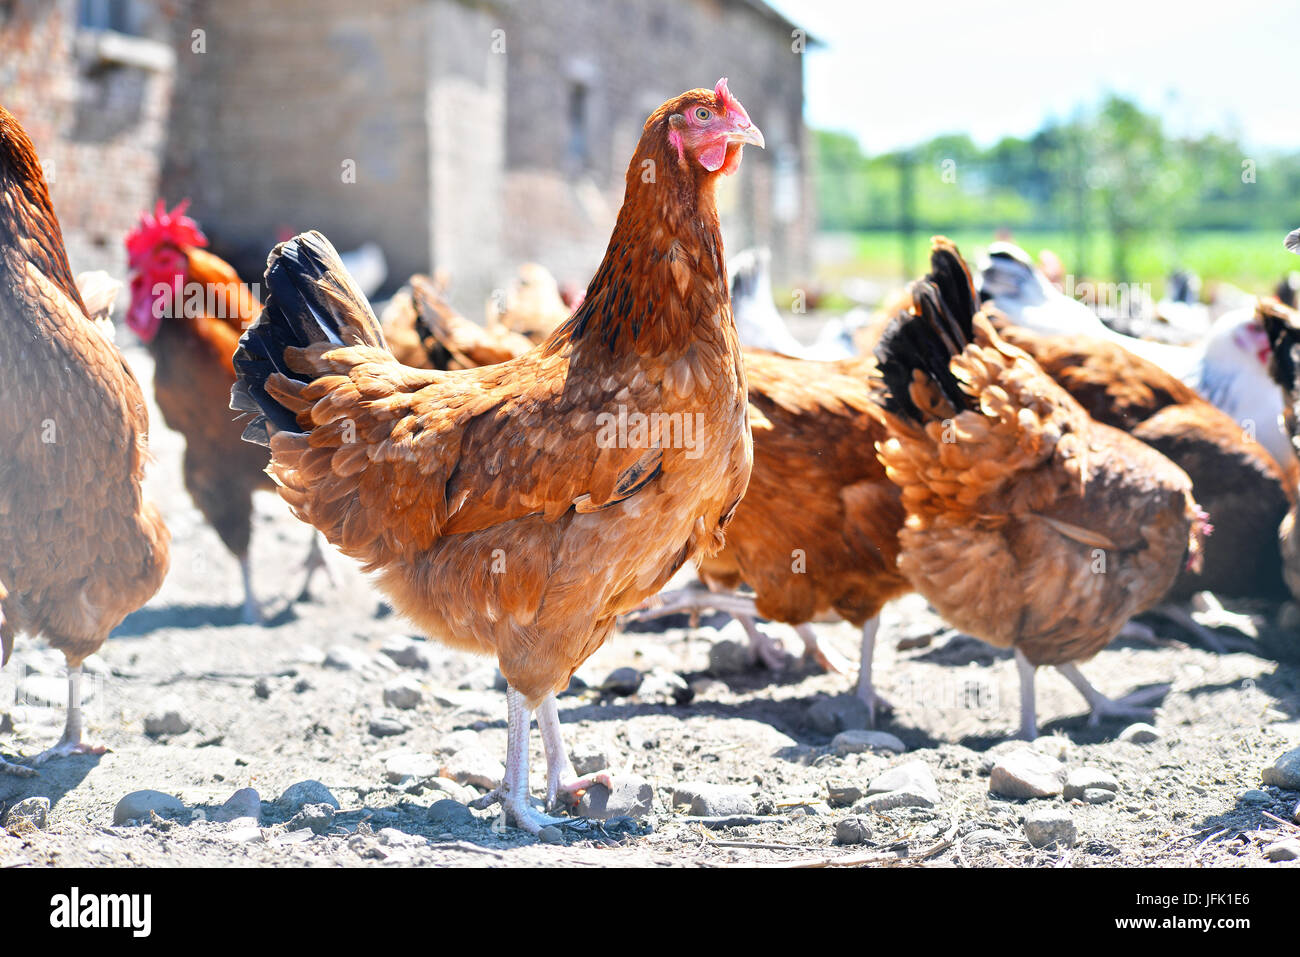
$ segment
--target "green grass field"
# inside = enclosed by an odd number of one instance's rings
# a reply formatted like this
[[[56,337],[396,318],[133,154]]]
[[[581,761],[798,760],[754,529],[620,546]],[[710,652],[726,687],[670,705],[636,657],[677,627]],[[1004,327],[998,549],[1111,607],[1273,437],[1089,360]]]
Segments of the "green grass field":
[[[1286,272],[1300,268],[1300,259],[1283,249],[1284,233],[1273,230],[1236,232],[1206,231],[1136,237],[1129,245],[1130,282],[1150,283],[1155,296],[1163,295],[1165,278],[1176,268],[1189,268],[1201,276],[1206,289],[1215,281],[1228,281],[1251,293],[1268,293]],[[1095,281],[1114,282],[1112,236],[1101,232],[1090,233],[1080,262],[1075,237],[1065,232],[1019,231],[1012,237],[1033,256],[1046,247],[1052,249],[1063,261],[1068,272]],[[853,262],[829,266],[823,278],[832,281],[854,275],[903,279],[903,245],[900,233],[872,232],[855,235]],[[991,231],[958,232],[949,235],[964,253],[973,256],[993,239]],[[922,272],[928,252],[928,233],[917,231],[911,245],[911,262]]]

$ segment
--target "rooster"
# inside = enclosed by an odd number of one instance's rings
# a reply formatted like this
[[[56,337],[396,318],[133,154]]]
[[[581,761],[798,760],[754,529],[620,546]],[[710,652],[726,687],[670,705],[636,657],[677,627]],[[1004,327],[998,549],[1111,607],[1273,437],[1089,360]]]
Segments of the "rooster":
[[[713,90],[693,89],[665,103],[648,118],[626,176],[625,197],[607,251],[580,308],[539,347],[501,364],[451,373],[402,367],[388,350],[380,327],[323,236],[309,232],[275,248],[268,262],[266,309],[240,341],[231,407],[255,414],[244,435],[271,447],[271,472],[294,512],[373,573],[396,607],[432,635],[462,649],[495,655],[508,684],[508,743],[504,782],[488,799],[500,802],[508,819],[532,833],[563,820],[538,813],[528,801],[529,725],[536,711],[547,758],[547,804],[591,786],[592,778],[575,779],[562,742],[555,693],[611,634],[617,618],[658,590],[687,560],[716,552],[748,481],[752,459],[743,367],[730,306],[716,202],[718,177],[736,172],[744,144],[763,145],[763,136],[722,79]]]
[[[876,415],[889,436],[877,449],[889,477],[900,489],[906,518],[899,539],[899,569],[949,623],[995,645],[1014,648],[1021,677],[1021,735],[1037,735],[1033,672],[1041,665],[1056,665],[1090,702],[1093,722],[1107,716],[1149,715],[1134,697],[1116,702],[1095,691],[1074,663],[1093,657],[1136,614],[1163,598],[1189,554],[1197,562],[1204,523],[1186,474],[1158,452],[1125,433],[1095,421],[1023,351],[1003,341],[980,307],[967,268],[952,243],[939,237],[933,243],[930,275],[910,289],[911,308],[892,322],[876,347],[879,375]]]
[[[187,439],[182,468],[185,485],[197,507],[239,563],[244,589],[243,620],[252,624],[263,619],[255,593],[249,552],[254,490],[274,488],[265,471],[266,451],[240,440],[240,427],[223,407],[235,378],[232,358],[241,332],[259,316],[263,305],[227,262],[207,251],[207,240],[195,221],[185,214],[186,201],[169,212],[160,200],[154,212],[142,214],[139,225],[126,237],[131,295],[126,323],[155,358],[154,395],[167,424]],[[314,535],[301,597],[308,595],[312,574],[318,567],[330,572]]]
[[[148,414],[140,387],[120,352],[94,322],[70,271],[62,236],[34,146],[14,116],[0,106],[0,358],[0,577],[5,589],[0,641],[7,662],[16,633],[40,635],[66,656],[69,681],[69,705],[65,728],[59,744],[33,758],[37,765],[56,756],[101,752],[105,749],[84,743],[80,699],[81,662],[100,648],[113,628],[157,593],[168,568],[170,537],[157,509],[143,498],[141,486],[147,459]],[[20,765],[0,761],[0,771],[31,773]]]

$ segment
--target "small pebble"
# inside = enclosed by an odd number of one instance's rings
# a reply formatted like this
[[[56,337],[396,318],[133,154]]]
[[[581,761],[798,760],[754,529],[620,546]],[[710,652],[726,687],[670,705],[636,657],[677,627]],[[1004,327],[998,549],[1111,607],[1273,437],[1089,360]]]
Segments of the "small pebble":
[[[390,783],[397,784],[411,778],[421,780],[438,776],[441,765],[433,756],[410,752],[401,752],[387,759],[385,763],[385,777]]]
[[[336,810],[340,809],[341,805],[327,787],[318,781],[310,779],[298,782],[290,786],[281,794],[276,803],[291,812],[296,812],[306,805],[319,804],[327,804]]]
[[[228,822],[243,818],[259,819],[261,812],[261,803],[259,793],[254,788],[243,788],[233,793],[212,815],[212,820],[218,822]]]
[[[427,643],[405,636],[395,636],[386,640],[380,648],[380,652],[402,667],[410,668],[427,669],[430,663],[428,654]]]
[[[345,671],[360,670],[364,669],[371,664],[371,657],[363,651],[343,645],[335,645],[328,649],[323,664],[327,667]]]
[[[326,834],[329,830],[333,823],[336,809],[330,805],[325,803],[306,805],[286,823],[285,828],[290,831],[295,830],[307,829],[318,835]]]
[[[585,749],[575,749],[571,754],[571,761],[577,774],[582,775],[589,775],[608,768],[610,763],[607,750],[603,748],[587,748]]]
[[[861,799],[864,795],[862,788],[849,782],[840,781],[827,782],[827,789],[828,799],[831,804],[837,806],[849,806]]]
[[[49,797],[40,796],[27,798],[16,803],[9,809],[5,816],[4,825],[8,829],[21,831],[30,829],[41,830],[46,827],[51,804]]]
[[[114,810],[113,823],[118,826],[129,820],[149,819],[151,811],[163,816],[178,816],[186,813],[185,807],[176,797],[159,791],[146,789],[129,793],[119,800]]]
[[[827,735],[834,735],[847,730],[861,730],[869,728],[871,721],[871,716],[865,704],[853,694],[846,694],[833,697],[819,697],[809,708],[806,715],[808,722],[817,732]]]
[[[1272,799],[1268,793],[1258,789],[1250,789],[1243,792],[1240,796],[1241,803],[1250,804],[1266,804],[1271,803]]]
[[[619,696],[630,696],[636,693],[642,682],[642,674],[638,669],[631,667],[620,667],[611,672],[602,683],[601,689],[607,693]]]
[[[1089,789],[1102,789],[1114,792],[1119,790],[1118,780],[1107,771],[1089,767],[1081,767],[1069,772],[1064,785],[1063,796],[1067,801],[1083,797],[1085,791]]]
[[[1154,742],[1160,739],[1162,735],[1156,728],[1149,724],[1138,722],[1127,727],[1119,734],[1119,740],[1137,744],[1146,744]]]
[[[890,806],[921,806],[928,807],[939,803],[941,797],[929,767],[922,760],[912,760],[884,772],[872,780],[867,790],[868,802],[874,795],[890,793],[918,799],[904,803],[895,803]],[[882,802],[878,801],[873,805],[873,809],[883,809]]]
[[[1294,839],[1285,839],[1273,843],[1264,848],[1264,854],[1268,860],[1276,862],[1300,860],[1300,840]]]
[[[989,791],[1007,798],[1026,799],[1050,797],[1061,793],[1066,771],[1059,762],[1027,747],[1022,747],[1005,754],[997,760],[990,772]]]
[[[688,806],[690,815],[716,817],[755,814],[754,801],[748,790],[740,787],[714,784],[703,782],[689,782],[677,785],[673,792],[672,803],[674,808],[684,805]]]
[[[396,736],[406,733],[410,728],[398,718],[390,716],[379,716],[370,720],[368,727],[369,733],[375,737],[389,737]]]
[[[1080,799],[1089,804],[1101,804],[1110,802],[1116,799],[1117,795],[1116,791],[1099,787],[1089,787],[1084,790],[1080,796]]]
[[[256,681],[253,688],[254,694],[258,699],[267,699],[271,696],[272,686],[270,680],[265,676],[261,676]]]
[[[476,819],[469,809],[464,805],[457,801],[449,799],[443,799],[434,802],[430,807],[428,813],[428,821],[447,827],[465,826],[474,823]]]
[[[476,745],[458,751],[445,762],[439,772],[441,776],[449,778],[461,784],[474,786],[489,790],[498,787],[504,774],[504,768],[500,761],[483,748]]]
[[[604,820],[619,817],[638,819],[645,817],[653,809],[654,789],[645,778],[632,774],[619,774],[613,777],[614,788],[613,792],[601,784],[596,784],[586,790],[578,804],[578,814],[583,817]]]
[[[1077,831],[1070,812],[1066,808],[1048,806],[1037,809],[1029,814],[1024,823],[1025,836],[1034,847],[1044,847],[1053,843],[1067,847],[1073,846],[1077,837]]]
[[[184,713],[183,705],[173,696],[165,699],[143,719],[145,734],[152,737],[183,734],[191,729],[191,723]]]
[[[861,844],[871,839],[872,835],[872,830],[866,818],[857,815],[838,819],[835,828],[835,840],[841,844]]]
[[[1281,755],[1272,766],[1264,769],[1261,775],[1264,784],[1288,790],[1300,790],[1300,748],[1296,748]]]
[[[423,691],[418,681],[410,676],[404,675],[393,679],[385,684],[382,693],[384,705],[402,710],[410,710],[415,708],[423,701]]]
[[[1005,847],[1009,842],[1007,836],[997,830],[989,829],[978,829],[963,837],[964,844],[976,847]]]
[[[876,751],[891,753],[902,753],[906,751],[906,745],[894,735],[882,731],[853,729],[837,733],[831,742],[831,749],[841,756],[857,753]]]
[[[565,844],[564,832],[557,826],[553,825],[549,825],[542,828],[537,835],[539,842],[546,844]]]
[[[748,645],[738,641],[723,640],[712,644],[709,650],[708,670],[711,674],[720,676],[740,673],[748,670],[752,664],[751,652]]]

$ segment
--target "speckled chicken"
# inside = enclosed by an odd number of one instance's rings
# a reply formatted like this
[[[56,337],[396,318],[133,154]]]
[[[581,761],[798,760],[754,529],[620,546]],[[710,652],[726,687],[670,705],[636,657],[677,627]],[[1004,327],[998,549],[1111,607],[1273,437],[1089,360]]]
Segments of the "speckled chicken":
[[[911,308],[892,322],[875,350],[880,369],[878,418],[889,434],[878,450],[890,479],[900,487],[906,518],[900,536],[899,569],[949,623],[995,645],[1014,648],[1022,681],[1021,734],[1031,738],[1037,731],[1033,676],[1037,666],[1056,665],[1088,699],[1094,717],[1141,714],[1137,700],[1111,701],[1092,688],[1075,664],[1095,656],[1131,617],[1163,598],[1186,560],[1198,561],[1204,522],[1185,473],[1162,455],[1130,435],[1095,421],[1022,350],[1002,340],[980,307],[967,267],[950,241],[934,240],[929,277],[911,286]]]

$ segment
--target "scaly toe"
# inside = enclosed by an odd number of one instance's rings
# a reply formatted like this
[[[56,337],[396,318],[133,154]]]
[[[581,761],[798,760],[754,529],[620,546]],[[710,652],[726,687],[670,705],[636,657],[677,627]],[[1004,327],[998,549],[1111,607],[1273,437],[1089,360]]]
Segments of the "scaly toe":
[[[62,742],[32,758],[30,764],[38,766],[46,763],[53,759],[78,755],[101,755],[110,751],[106,746],[77,741],[79,742]]]

